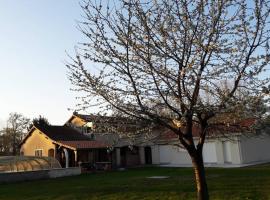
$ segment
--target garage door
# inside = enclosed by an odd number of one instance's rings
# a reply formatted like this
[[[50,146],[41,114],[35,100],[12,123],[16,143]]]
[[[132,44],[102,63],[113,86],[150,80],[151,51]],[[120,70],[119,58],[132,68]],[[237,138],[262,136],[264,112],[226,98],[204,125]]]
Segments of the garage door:
[[[203,154],[204,162],[207,163],[217,163],[217,159],[216,150],[215,143],[213,142],[208,142],[210,143],[205,143],[203,149]]]
[[[172,164],[179,165],[190,165],[192,163],[191,160],[190,156],[189,156],[187,151],[178,147],[175,146],[171,149],[173,149],[172,154]]]
[[[169,145],[161,145],[159,146],[160,154],[160,163],[163,164],[169,164],[171,161],[171,146]]]

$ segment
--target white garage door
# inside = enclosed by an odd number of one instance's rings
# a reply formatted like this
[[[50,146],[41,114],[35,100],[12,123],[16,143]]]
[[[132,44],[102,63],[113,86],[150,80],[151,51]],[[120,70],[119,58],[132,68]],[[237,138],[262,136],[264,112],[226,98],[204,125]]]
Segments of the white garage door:
[[[171,145],[161,145],[159,146],[160,154],[160,163],[163,164],[183,165],[191,164],[191,160],[186,150],[182,149],[179,148],[179,147]]]
[[[159,146],[160,154],[160,163],[163,164],[169,164],[171,161],[171,146],[169,145],[161,145]]]
[[[205,143],[203,149],[203,154],[204,162],[207,163],[217,163],[217,159],[216,150],[215,143],[213,142],[208,142],[210,143]]]
[[[227,141],[223,142],[223,147],[224,161],[226,163],[230,163],[232,162],[231,149],[231,143],[230,141]]]
[[[192,163],[191,160],[190,156],[189,156],[187,151],[178,147],[175,146],[171,149],[173,149],[171,156],[172,154],[172,164],[179,165],[185,165],[189,164],[190,165]]]

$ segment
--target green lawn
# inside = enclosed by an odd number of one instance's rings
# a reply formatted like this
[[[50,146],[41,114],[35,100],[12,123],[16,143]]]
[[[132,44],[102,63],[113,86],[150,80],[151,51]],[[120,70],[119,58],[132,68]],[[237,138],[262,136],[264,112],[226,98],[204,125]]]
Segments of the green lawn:
[[[195,199],[195,189],[193,179],[192,169],[188,168],[170,168],[148,167],[150,168],[130,169],[125,171],[90,174],[84,174],[79,176],[37,181],[8,184],[4,184],[0,185],[0,199],[7,200],[16,200],[20,199],[25,200],[44,199],[48,200],[95,199],[125,200],[128,199],[156,199],[164,200],[183,199]],[[211,199],[225,199],[227,200],[246,199],[270,200],[270,165],[261,165],[263,166],[233,169],[215,169],[211,168],[207,169],[207,177]],[[151,176],[171,176],[168,179],[156,180],[145,178]]]

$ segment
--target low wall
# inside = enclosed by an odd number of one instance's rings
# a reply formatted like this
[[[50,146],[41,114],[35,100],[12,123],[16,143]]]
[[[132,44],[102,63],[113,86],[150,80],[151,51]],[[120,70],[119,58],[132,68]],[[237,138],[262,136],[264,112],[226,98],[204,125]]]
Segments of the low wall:
[[[72,167],[74,168],[62,168],[56,169],[42,170],[30,171],[18,172],[14,172],[0,173],[0,183],[7,183],[16,182],[33,180],[46,179],[62,177],[69,176],[80,175],[81,173],[81,168],[77,167]]]
[[[64,168],[49,170],[48,175],[49,173],[49,178],[55,178],[69,176],[80,175],[81,173],[81,168],[79,167],[73,167],[69,168]]]

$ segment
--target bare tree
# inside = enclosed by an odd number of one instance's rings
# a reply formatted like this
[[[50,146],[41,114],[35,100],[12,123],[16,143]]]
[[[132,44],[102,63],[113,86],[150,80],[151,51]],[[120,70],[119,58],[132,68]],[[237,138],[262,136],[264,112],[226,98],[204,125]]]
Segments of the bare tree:
[[[19,145],[22,140],[27,132],[27,130],[29,126],[30,120],[22,115],[23,114],[15,113],[10,113],[9,118],[8,117],[6,128],[5,126],[1,132],[3,134],[1,135],[2,141],[2,148],[5,154],[8,154],[17,155],[19,151]]]
[[[188,152],[192,160],[197,188],[198,199],[209,199],[202,154],[202,151],[210,123],[213,118],[233,110],[233,108],[242,104],[243,96],[236,94],[244,88],[250,97],[250,104],[258,98],[262,99],[262,95],[268,92],[269,77],[259,75],[268,71],[270,58],[269,49],[269,19],[270,5],[269,0],[256,0],[252,1],[240,0],[148,0],[88,1],[84,0],[81,5],[84,15],[83,21],[79,23],[79,29],[86,37],[86,41],[78,45],[75,57],[70,56],[71,61],[67,65],[69,72],[69,78],[74,86],[74,90],[87,94],[81,97],[81,108],[86,109],[92,106],[98,106],[102,112],[115,108],[121,113],[134,119],[142,120],[165,127],[173,131],[178,137],[181,144]],[[200,128],[199,140],[195,144],[192,128],[196,123]],[[232,83],[226,88],[219,83],[227,80]],[[170,112],[159,112],[165,110]]]

